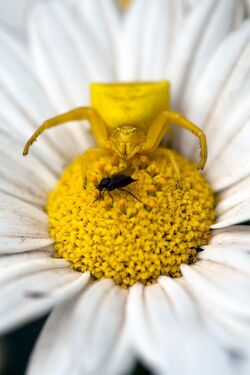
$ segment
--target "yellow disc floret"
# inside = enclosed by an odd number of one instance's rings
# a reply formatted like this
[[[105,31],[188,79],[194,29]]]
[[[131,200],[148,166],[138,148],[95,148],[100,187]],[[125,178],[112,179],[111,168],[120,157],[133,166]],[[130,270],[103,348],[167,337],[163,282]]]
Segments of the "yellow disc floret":
[[[123,168],[117,156],[109,154],[97,158],[82,156],[76,158],[66,169],[54,191],[49,194],[47,209],[50,223],[49,228],[50,235],[55,239],[55,255],[70,261],[73,269],[83,272],[89,270],[95,279],[111,278],[118,284],[125,287],[130,286],[139,281],[145,284],[150,284],[160,275],[167,275],[173,277],[181,276],[180,267],[182,263],[190,264],[196,261],[198,247],[207,243],[210,237],[209,228],[215,218],[214,207],[214,196],[204,177],[198,173],[195,164],[170,150],[180,171],[181,185],[177,181],[175,169],[168,159],[157,152],[147,155],[138,155],[131,161],[130,172],[136,181],[126,187],[137,199],[124,191],[116,189],[109,194],[105,192],[102,198],[97,200],[99,193],[96,187],[104,177],[109,177],[118,172]],[[82,177],[83,165],[88,160],[84,181]]]

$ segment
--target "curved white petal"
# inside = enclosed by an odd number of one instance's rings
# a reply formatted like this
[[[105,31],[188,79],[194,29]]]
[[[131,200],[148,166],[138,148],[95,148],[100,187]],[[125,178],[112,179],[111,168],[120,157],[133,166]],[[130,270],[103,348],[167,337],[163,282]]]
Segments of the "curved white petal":
[[[241,366],[246,367],[249,360],[249,352],[248,348],[250,336],[249,331],[249,321],[241,319],[237,317],[231,316],[219,310],[214,309],[212,310],[210,305],[206,307],[202,306],[200,310],[204,320],[212,336],[216,337],[216,341],[226,349],[228,355],[232,357],[232,365],[234,364],[238,373],[243,374],[248,374],[248,372],[241,371],[240,368]],[[195,302],[199,305],[199,301]]]
[[[212,225],[211,228],[221,228],[235,224],[237,224],[241,223],[250,219],[250,198],[247,198],[242,202],[229,209],[220,215],[218,217],[215,224]]]
[[[125,81],[132,81],[138,78],[139,73],[137,55],[139,47],[138,42],[141,26],[140,20],[144,19],[147,6],[150,4],[144,0],[136,0],[133,4],[129,9],[127,13],[121,30],[120,41],[120,47],[118,50],[118,55],[117,76],[118,80]]]
[[[33,266],[30,264],[30,273],[20,276],[16,279],[14,278],[3,284],[0,289],[0,299],[5,302],[0,305],[0,330],[1,334],[26,322],[39,317],[46,313],[55,305],[70,298],[79,292],[87,282],[89,277],[89,273],[83,274],[68,269],[67,263],[63,265],[63,260],[54,260],[50,259],[50,263],[48,260],[47,268],[44,266],[33,271]]]
[[[216,136],[216,129],[227,121],[227,114],[234,105],[237,97],[243,89],[249,74],[250,35],[250,22],[246,21],[238,30],[234,32],[222,43],[209,61],[202,76],[194,89],[193,94],[190,98],[190,103],[185,114],[189,118],[201,127],[207,135],[208,141],[208,149]],[[194,138],[188,135],[183,136],[181,143],[181,150],[188,156],[193,155],[197,147],[197,142],[194,146]],[[242,120],[239,116],[239,121],[232,120],[231,128],[229,134],[235,133],[242,124]],[[207,172],[211,172],[219,166],[221,167],[222,163],[216,162]],[[228,131],[224,125],[224,132]]]
[[[40,79],[50,100],[56,109],[54,115],[64,112],[77,106],[87,105],[89,101],[89,82],[95,80],[104,80],[108,81],[112,78],[109,73],[105,71],[102,62],[102,56],[96,56],[96,49],[92,46],[92,42],[86,29],[81,34],[71,16],[69,8],[59,2],[55,1],[50,3],[39,2],[32,13],[30,24],[30,47]],[[71,139],[71,155],[75,155],[83,151],[88,145],[88,140],[86,143],[86,127],[81,124],[70,124],[63,126],[64,131],[67,131],[67,137]]]
[[[245,200],[250,199],[250,187],[246,187],[245,189],[240,190],[235,194],[225,199],[220,200],[217,206],[216,207],[216,213],[220,215],[224,213],[228,210],[245,201]]]
[[[124,363],[124,358],[128,359],[125,354],[128,348],[124,347],[124,352],[123,361],[119,362],[120,367],[120,371],[116,372],[109,372],[109,368],[115,364],[109,362],[111,357],[118,349],[123,330],[126,296],[126,292],[113,284],[110,280],[102,280],[91,285],[84,293],[73,300],[60,306],[53,311],[47,322],[33,354],[29,368],[28,374],[41,374],[45,372],[55,374],[68,374],[68,372],[90,374],[115,374],[124,373],[128,363]],[[42,360],[43,367],[39,366]]]
[[[225,245],[225,244],[242,246],[250,246],[250,227],[248,226],[241,225],[237,225],[235,226],[230,226],[225,228],[212,230],[212,237],[210,241],[209,240],[209,245]]]
[[[124,21],[121,37],[118,66],[118,78],[122,80],[157,80],[165,78],[166,67],[169,63],[173,46],[176,40],[180,26],[182,11],[180,1],[158,0],[153,1],[141,0],[136,0],[129,9]]]
[[[49,247],[44,250],[40,251],[33,251],[21,253],[2,255],[0,257],[0,267],[2,270],[7,269],[12,266],[24,263],[30,260],[30,261],[40,259],[46,259],[49,257],[51,257],[54,251],[52,247]]]
[[[104,0],[106,1],[98,0],[93,1],[91,0],[85,0],[84,2],[80,0],[72,0],[71,3],[75,18],[78,22],[78,26],[82,33],[83,38],[86,38],[85,34],[87,29],[87,35],[95,47],[95,53],[100,54],[97,63],[101,63],[105,65],[105,69],[109,72],[111,80],[115,72],[116,67],[114,63],[116,62],[117,47],[119,42],[119,36],[121,23],[121,19],[118,7],[117,6],[116,1],[110,0]],[[95,81],[97,78],[95,72],[93,72]]]
[[[211,121],[220,107],[225,111],[225,107],[223,105],[228,97],[229,94],[236,90],[237,94],[239,89],[244,86],[249,68],[249,61],[248,57],[249,49],[250,27],[250,21],[245,21],[240,28],[229,35],[219,47],[209,62],[204,73],[196,87],[188,111],[188,116],[198,123],[203,126],[203,129],[207,130],[210,122],[215,126],[215,124]],[[231,109],[228,105],[226,109]],[[224,64],[220,64],[222,60]]]
[[[47,168],[35,157],[31,155],[27,158],[22,157],[22,148],[18,143],[6,136],[0,133],[0,191],[9,195],[34,204],[44,205],[46,201],[48,191],[54,187],[56,183],[56,178],[52,172]]]
[[[189,267],[185,265],[182,266],[182,272],[184,276],[182,282],[196,301],[197,306],[200,310],[205,320],[209,325],[217,340],[222,342],[231,351],[242,352],[243,360],[248,359],[250,352],[246,353],[250,340],[250,332],[249,327],[250,325],[248,309],[249,309],[248,297],[249,293],[249,278],[243,276],[227,267],[211,262],[201,261],[196,266]]]
[[[243,375],[248,374],[249,366],[249,352],[248,347],[250,335],[249,332],[249,321],[243,319],[235,316],[232,316],[219,309],[214,305],[209,303],[206,299],[206,290],[203,290],[203,296],[199,297],[193,291],[185,279],[177,279],[177,283],[183,288],[188,291],[189,296],[192,297],[193,302],[196,306],[196,308],[199,312],[199,321],[202,320],[203,327],[215,341],[214,345],[220,348],[223,348],[224,354],[227,358],[226,360],[230,365],[230,369],[234,375],[236,373]],[[175,288],[173,290],[174,294],[172,300],[175,305],[178,300],[178,294]],[[186,312],[183,308],[183,304],[179,304],[180,312],[182,315],[186,316]],[[213,356],[212,356],[210,361],[215,362]],[[192,333],[190,335],[192,338]]]
[[[250,245],[241,246],[237,244],[238,245],[208,245],[203,247],[204,251],[199,253],[199,259],[203,260],[207,260],[227,266],[231,268],[239,271],[239,273],[244,274],[250,276]]]
[[[210,138],[213,137],[213,141],[209,144],[209,157],[208,164],[209,166],[216,162],[219,157],[224,153],[227,149],[228,144],[232,142],[247,122],[250,116],[250,112],[248,104],[250,99],[250,77],[248,77],[239,90],[235,90],[231,95],[223,110],[219,114],[216,120],[210,126],[206,133]],[[229,107],[229,101],[233,104]],[[211,133],[216,132],[215,136]],[[250,67],[247,67],[248,71],[249,71]]]
[[[187,283],[189,284],[193,294],[197,296],[198,299],[203,301],[204,305],[210,306],[212,305],[216,306],[216,309],[221,311],[226,314],[238,317],[238,319],[248,319],[250,312],[250,302],[249,298],[250,282],[250,278],[228,267],[216,263],[203,260],[191,267],[186,265],[181,266],[182,273]]]
[[[217,206],[216,207],[216,213],[220,215],[224,213],[228,210],[243,202],[248,199],[250,199],[250,187],[246,187],[245,189],[242,189],[237,192],[237,193],[230,196],[228,198],[220,200]],[[221,199],[221,195],[220,194],[220,199]]]
[[[83,23],[81,26],[83,30],[79,30],[70,14],[70,9],[55,1],[47,4],[40,2],[33,12],[30,25],[31,45],[35,60],[40,72],[42,81],[49,95],[59,111],[66,110],[74,106],[85,105],[89,102],[89,82],[94,80],[99,81],[107,81],[112,79],[112,72],[109,71],[109,66],[105,65],[103,57],[95,47],[88,30]]]
[[[169,327],[169,333],[166,331],[166,336],[171,335],[169,346],[169,361],[172,366],[172,373],[177,374],[219,374],[222,372],[228,374],[234,374],[231,359],[224,345],[220,345],[216,337],[213,336],[203,317],[202,311],[199,310],[195,302],[187,292],[180,282],[167,277],[160,277],[159,282],[167,296],[175,314],[177,327]],[[180,357],[180,361],[175,359]]]
[[[186,17],[182,27],[182,33],[176,46],[174,58],[170,76],[173,83],[175,100],[179,102],[179,106],[186,114],[194,88],[202,75],[205,67],[210,57],[230,31],[236,27],[241,21],[243,17],[243,5],[238,0],[224,0],[220,1],[212,0],[200,1]]]
[[[200,321],[200,316],[196,310],[195,305],[188,295],[178,286],[176,282],[166,277],[159,277],[159,283],[145,288],[138,284],[130,289],[129,293],[128,310],[128,315],[130,331],[133,342],[134,348],[141,358],[153,368],[156,373],[163,374],[196,374],[200,373],[207,374],[218,374],[222,371],[229,374],[230,362],[226,354],[213,339],[209,334],[204,322]]]
[[[232,186],[224,190],[217,195],[218,199],[218,203],[216,206],[216,212],[220,214],[224,213],[224,212],[242,202],[250,198],[250,176],[249,176]]]
[[[52,116],[54,112],[52,108],[36,78],[32,65],[28,64],[27,56],[28,52],[6,33],[1,29],[0,34],[0,82],[1,86],[0,93],[1,106],[0,125],[1,131],[5,132],[20,142],[23,146],[27,140],[38,126],[46,119]],[[59,131],[60,141],[57,136],[53,136],[53,130],[49,139],[45,143],[46,135],[43,136],[37,145],[33,148],[34,152],[38,151],[41,158],[54,170],[58,171],[65,162],[65,155],[69,155],[67,150],[70,146],[65,133]]]
[[[235,136],[229,142],[226,147],[222,148],[221,153],[213,164],[207,171],[207,175],[208,179],[215,189],[219,189],[226,188],[231,185],[238,182],[242,179],[249,177],[250,173],[250,169],[249,165],[250,159],[249,143],[248,141],[250,137],[250,120],[242,125]]]
[[[48,269],[65,268],[69,268],[69,263],[62,259],[55,259],[47,255],[48,256],[37,258],[31,257],[24,262],[19,261],[18,264],[14,263],[16,257],[12,257],[12,264],[8,263],[8,267],[2,269],[0,277],[0,283],[3,284],[12,280],[17,279],[22,276],[26,276],[33,273],[41,272]],[[0,258],[0,265],[1,263],[1,256]]]
[[[246,191],[250,184],[250,176],[248,176],[248,177],[244,179],[225,189],[224,189],[218,194],[220,199],[218,200],[221,202],[230,198],[231,197],[235,196],[241,191]]]
[[[53,243],[53,239],[49,237],[47,229],[48,224],[47,215],[39,209],[25,202],[19,200],[3,193],[0,193],[0,230],[1,246],[0,253],[16,252],[20,252],[28,250],[37,249],[44,247]]]
[[[142,284],[138,283],[129,289],[129,292],[127,306],[128,330],[131,337],[131,343],[137,355],[142,358],[143,361],[155,369],[159,370],[162,365],[160,362],[161,358],[159,351],[159,345],[155,346],[152,335],[152,331],[145,312],[145,296],[144,294],[145,288]],[[158,310],[158,314],[167,317],[171,315],[170,311],[170,307],[163,295],[163,293],[159,286],[154,286],[155,294],[161,297],[157,299],[161,305],[161,309]],[[161,321],[166,322],[162,317]]]

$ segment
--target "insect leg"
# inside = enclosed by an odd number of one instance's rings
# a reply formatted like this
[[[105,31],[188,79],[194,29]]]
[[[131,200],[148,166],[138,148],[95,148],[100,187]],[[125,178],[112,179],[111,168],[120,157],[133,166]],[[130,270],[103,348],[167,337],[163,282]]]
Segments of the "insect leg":
[[[127,193],[133,197],[140,202],[142,201],[136,197],[133,193],[123,188],[118,188],[119,191],[122,191]]]
[[[105,190],[103,190],[99,193],[98,197],[92,202],[94,203],[103,197]]]
[[[40,135],[42,133],[47,129],[72,121],[86,120],[90,121],[91,128],[94,135],[99,145],[103,144],[107,141],[108,135],[106,124],[96,110],[88,107],[80,107],[74,109],[70,111],[47,120],[40,126],[30,138],[27,142],[24,148],[23,153],[24,156],[28,154],[29,148]]]
[[[113,203],[113,199],[114,200],[112,195],[110,191],[108,190],[107,190],[110,197]]]

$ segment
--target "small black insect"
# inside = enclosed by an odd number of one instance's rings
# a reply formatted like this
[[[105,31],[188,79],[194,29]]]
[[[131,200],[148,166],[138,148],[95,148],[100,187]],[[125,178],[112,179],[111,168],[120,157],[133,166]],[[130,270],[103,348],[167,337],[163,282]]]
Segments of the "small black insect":
[[[112,194],[111,196],[110,192],[116,189],[123,191],[129,194],[139,201],[140,201],[134,194],[129,191],[124,189],[124,188],[132,183],[138,181],[123,173],[117,173],[115,174],[114,174],[109,177],[102,178],[102,179],[98,185],[96,185],[96,187],[100,192],[99,196],[96,198],[94,202],[98,200],[103,197],[103,193],[104,194],[106,190],[112,198]]]

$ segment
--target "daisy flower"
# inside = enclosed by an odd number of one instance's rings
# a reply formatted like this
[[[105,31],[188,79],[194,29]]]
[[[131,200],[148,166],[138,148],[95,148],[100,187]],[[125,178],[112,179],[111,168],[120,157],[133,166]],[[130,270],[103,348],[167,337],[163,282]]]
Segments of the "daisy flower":
[[[238,225],[250,219],[250,154],[249,150],[250,28],[243,3],[237,0],[205,0],[194,5],[188,14],[183,12],[181,0],[135,0],[124,18],[112,0],[73,0],[68,4],[54,0],[39,3],[32,11],[28,24],[28,48],[24,48],[9,34],[1,29],[0,58],[0,99],[1,105],[0,138],[0,232],[1,241],[0,274],[0,330],[2,334],[52,310],[39,338],[30,361],[28,374],[128,374],[138,358],[156,374],[250,374],[250,231],[247,225]],[[69,124],[58,127],[42,135],[25,160],[22,155],[22,149],[28,138],[43,121],[78,106],[89,105],[89,87],[91,82],[161,81],[170,80],[172,107],[200,126],[207,135],[209,155],[203,178],[190,160],[196,160],[197,141],[184,130],[177,129],[173,138],[184,185],[183,191],[175,186],[172,169],[158,154],[153,161],[143,154],[134,166],[144,183],[131,185],[131,190],[147,206],[120,192],[114,192],[114,203],[108,195],[94,205],[92,195],[103,171],[107,173],[116,165],[114,160],[91,160],[96,176],[92,174],[83,189],[79,155],[95,145],[88,124]],[[213,220],[213,203],[216,193],[216,221],[208,228]],[[160,202],[162,211],[155,206],[156,199]],[[99,240],[104,237],[109,250]],[[122,236],[116,229],[123,228]]]

